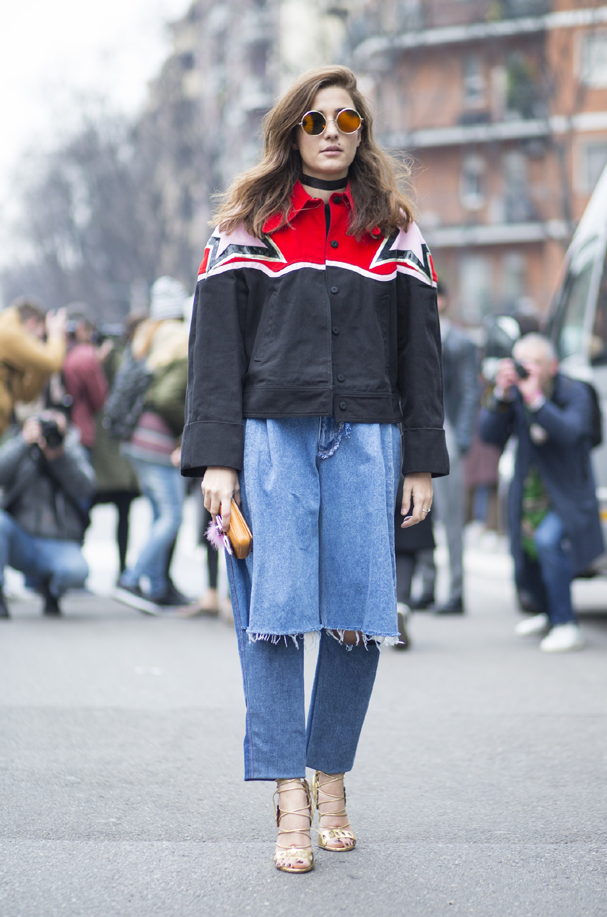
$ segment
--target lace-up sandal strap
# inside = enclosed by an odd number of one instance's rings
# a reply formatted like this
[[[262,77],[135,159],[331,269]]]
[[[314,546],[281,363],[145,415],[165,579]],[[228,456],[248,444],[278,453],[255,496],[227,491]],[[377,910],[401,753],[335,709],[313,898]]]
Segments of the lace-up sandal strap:
[[[290,846],[285,846],[279,843],[281,837],[288,834],[307,834],[311,829],[313,818],[313,805],[309,786],[306,779],[295,779],[289,780],[277,781],[278,787],[274,794],[274,806],[277,824],[279,831],[274,858],[275,867],[281,871],[296,873],[311,871],[314,866],[314,855],[311,847],[305,848]],[[305,806],[289,810],[280,808],[280,804],[275,801],[276,796],[280,802],[281,791],[294,790],[301,787],[305,790],[307,802]],[[281,818],[286,815],[296,815],[308,818],[308,828],[293,828],[289,829],[281,827]]]
[[[330,775],[317,771],[313,779],[313,793],[314,801],[320,818],[323,814],[341,817],[347,817],[346,804],[346,791],[344,782],[344,774]],[[344,804],[342,809],[328,813],[321,813],[320,806],[333,802],[337,802],[342,800]],[[342,792],[336,795],[327,788],[335,783],[342,781]],[[327,798],[321,803],[319,797],[320,789]],[[324,777],[329,778],[321,784],[319,777],[321,773]]]
[[[319,817],[319,826],[317,830],[319,846],[331,852],[346,852],[354,849],[357,839],[353,831],[349,820],[342,826],[322,827],[321,818],[348,818],[346,808],[346,795],[345,784],[343,784],[344,774],[331,775],[317,771],[313,779],[312,791]],[[322,813],[320,807],[332,802],[338,802],[342,800],[344,804],[342,808],[332,812]],[[342,792],[338,794],[332,793],[327,790],[327,786],[342,781]],[[321,786],[319,777],[321,773],[327,779]],[[321,788],[323,793],[327,797],[321,804],[320,795]]]
[[[301,828],[291,829],[284,829],[280,827],[280,822],[283,815],[298,815],[307,817],[309,821],[309,828],[304,830],[309,830],[313,821],[313,810],[314,806],[309,785],[307,779],[301,779],[283,780],[277,781],[278,785],[277,789],[274,794],[273,799],[277,828],[278,827],[281,834],[294,833],[303,833]],[[298,788],[303,788],[306,794],[307,801],[305,806],[290,810],[280,807],[280,792],[293,790]],[[296,786],[286,786],[286,784],[296,784]],[[275,801],[278,796],[278,802]]]

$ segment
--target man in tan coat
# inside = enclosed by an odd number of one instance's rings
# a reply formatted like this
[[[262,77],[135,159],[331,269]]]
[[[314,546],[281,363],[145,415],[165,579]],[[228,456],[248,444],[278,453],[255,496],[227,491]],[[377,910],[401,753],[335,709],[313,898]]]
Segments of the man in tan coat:
[[[65,354],[65,335],[66,315],[65,310],[45,314],[37,304],[22,298],[0,313],[0,436],[9,425],[15,402],[31,402],[40,394],[50,376],[61,369]]]

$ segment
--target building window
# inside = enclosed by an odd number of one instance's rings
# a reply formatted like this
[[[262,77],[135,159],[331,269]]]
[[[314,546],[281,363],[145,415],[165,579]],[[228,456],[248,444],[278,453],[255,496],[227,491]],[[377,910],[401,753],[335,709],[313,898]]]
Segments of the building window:
[[[607,88],[607,30],[596,30],[582,35],[579,51],[580,69],[580,79],[583,84],[592,88]]]
[[[584,144],[581,149],[580,166],[580,188],[584,194],[591,194],[595,187],[601,175],[604,168],[607,164],[607,141],[603,141]]]
[[[491,270],[491,262],[488,257],[480,255],[464,255],[460,261],[460,280],[459,289],[460,311],[461,318],[468,324],[480,324],[484,316],[492,311]]]
[[[502,285],[504,300],[504,307],[514,309],[525,294],[526,286],[526,263],[525,256],[519,252],[509,252],[503,256]]]
[[[540,92],[533,66],[530,60],[520,51],[509,53],[506,68],[506,109],[510,118],[531,119],[538,116],[542,113],[540,101]]]
[[[597,258],[600,254],[600,239],[596,236],[587,242],[578,250],[573,255],[566,274],[556,312],[555,325],[558,331],[557,345],[558,355],[562,359],[584,353],[586,336],[585,331],[587,320],[591,283]]]
[[[462,169],[460,193],[462,203],[465,208],[469,210],[477,210],[483,207],[485,203],[485,162],[482,157],[475,155],[469,155],[464,157]]]
[[[472,108],[484,105],[485,99],[486,82],[483,70],[483,63],[481,57],[476,54],[469,54],[464,57],[463,65],[464,69],[463,80],[464,106],[468,108]]]
[[[527,177],[527,157],[518,150],[509,150],[503,157],[504,195],[504,214],[505,222],[512,223],[520,223],[534,219],[534,208],[530,196]]]

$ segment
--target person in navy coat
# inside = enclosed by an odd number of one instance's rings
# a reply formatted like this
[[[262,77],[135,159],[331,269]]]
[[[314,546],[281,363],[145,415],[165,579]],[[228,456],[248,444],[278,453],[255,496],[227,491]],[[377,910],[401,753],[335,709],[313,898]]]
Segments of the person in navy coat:
[[[494,392],[478,422],[483,441],[503,446],[511,435],[519,438],[514,476],[510,487],[508,503],[510,537],[517,587],[530,593],[541,613],[519,623],[516,631],[520,636],[548,632],[539,647],[548,653],[582,648],[583,640],[571,601],[571,581],[604,551],[604,547],[590,454],[593,444],[593,403],[588,385],[558,373],[558,362],[550,342],[539,334],[529,334],[518,340],[513,352],[514,360],[506,359],[499,363]]]

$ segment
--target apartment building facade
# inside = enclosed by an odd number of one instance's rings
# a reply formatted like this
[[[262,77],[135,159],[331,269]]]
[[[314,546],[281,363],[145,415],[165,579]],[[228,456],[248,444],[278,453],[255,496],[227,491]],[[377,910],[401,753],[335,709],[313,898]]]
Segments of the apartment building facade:
[[[349,0],[194,0],[185,16],[172,24],[172,52],[150,87],[148,101],[138,129],[146,135],[153,160],[151,171],[159,225],[165,227],[161,269],[191,284],[210,230],[208,224],[214,208],[214,196],[229,185],[234,176],[258,160],[261,148],[261,120],[283,90],[304,70],[343,58]]]
[[[563,253],[607,158],[607,6],[570,0],[372,0],[352,13],[348,24],[354,69],[363,74],[365,88],[374,98],[379,139],[387,148],[412,155],[421,226],[431,248],[439,275],[449,289],[455,313],[467,324],[476,325],[491,311],[545,310],[560,269]]]

